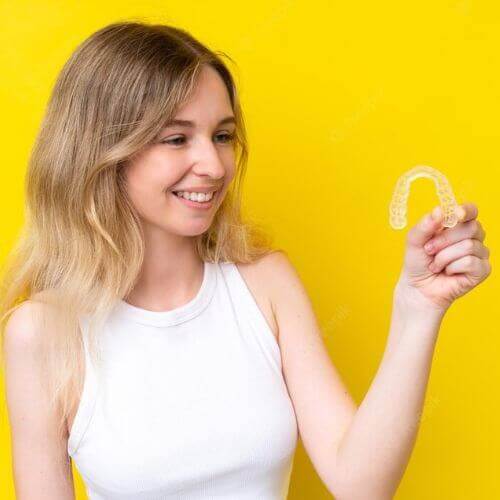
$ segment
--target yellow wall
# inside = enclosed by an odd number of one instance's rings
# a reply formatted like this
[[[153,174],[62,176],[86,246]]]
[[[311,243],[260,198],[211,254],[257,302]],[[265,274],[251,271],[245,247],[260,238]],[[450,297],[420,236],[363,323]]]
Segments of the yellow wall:
[[[1,36],[2,176],[0,201],[2,213],[1,257],[11,247],[23,217],[23,180],[27,157],[57,72],[78,42],[106,23],[132,16],[182,26],[213,48],[227,52],[237,61],[251,148],[247,189],[247,209],[274,233],[277,244],[286,248],[301,274],[313,300],[330,354],[359,404],[374,375],[384,348],[388,329],[392,291],[400,269],[406,230],[438,202],[431,181],[419,180],[412,185],[408,227],[400,232],[388,227],[388,205],[398,175],[417,164],[430,164],[447,175],[460,202],[473,201],[479,208],[479,219],[488,233],[485,243],[490,249],[493,272],[489,279],[453,305],[445,318],[435,354],[424,415],[415,449],[396,499],[499,499],[500,432],[498,424],[499,284],[495,269],[499,236],[500,182],[498,159],[500,102],[499,9],[497,2],[464,0],[406,2],[274,1],[231,2],[107,1],[47,1],[3,2]],[[300,445],[297,451],[289,499],[330,498]],[[0,413],[0,470],[1,500],[14,498],[10,467],[9,434],[3,406]],[[85,498],[81,481],[77,475],[79,498]]]

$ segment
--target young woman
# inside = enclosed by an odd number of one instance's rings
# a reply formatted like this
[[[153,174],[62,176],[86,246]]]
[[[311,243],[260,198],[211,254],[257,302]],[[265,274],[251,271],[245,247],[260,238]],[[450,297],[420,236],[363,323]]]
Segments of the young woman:
[[[403,269],[394,290],[392,319],[386,352],[370,389],[359,407],[354,404],[330,359],[305,288],[285,252],[276,249],[240,214],[241,184],[248,155],[244,124],[234,81],[222,58],[179,28],[135,22],[120,22],[104,27],[82,43],[64,66],[55,86],[30,160],[26,183],[27,222],[7,269],[2,314],[6,321],[3,344],[16,495],[19,500],[74,499],[70,456],[82,475],[90,499],[286,499],[297,440],[299,435],[321,480],[338,499],[391,499],[406,467],[418,428],[433,352],[442,318],[452,302],[489,276],[490,267],[476,205],[462,204],[461,222],[453,228],[443,228],[438,207],[408,231]]]

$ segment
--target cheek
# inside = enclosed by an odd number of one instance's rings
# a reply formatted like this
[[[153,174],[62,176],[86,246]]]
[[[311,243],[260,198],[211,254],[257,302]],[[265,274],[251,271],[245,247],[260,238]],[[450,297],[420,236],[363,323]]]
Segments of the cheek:
[[[156,191],[160,190],[159,180],[155,178],[152,172],[148,171],[146,168],[141,171],[137,170],[131,171],[127,177],[127,189],[131,199],[135,202],[151,196]]]
[[[183,174],[183,162],[169,160],[162,155],[150,153],[148,156],[130,166],[126,172],[126,179],[128,191],[131,199],[138,203],[153,203],[164,202],[167,189],[176,183]]]
[[[148,219],[154,218],[155,214],[159,214],[159,211],[164,210],[167,198],[166,190],[170,180],[152,173],[142,171],[139,176],[134,173],[127,178],[127,193],[132,203],[140,215]]]

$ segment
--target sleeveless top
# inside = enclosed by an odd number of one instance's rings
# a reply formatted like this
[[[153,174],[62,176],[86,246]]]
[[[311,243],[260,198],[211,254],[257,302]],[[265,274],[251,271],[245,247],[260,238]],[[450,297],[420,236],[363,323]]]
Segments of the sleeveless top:
[[[287,497],[298,433],[295,412],[283,377],[279,345],[235,263],[226,261],[217,263],[205,262],[202,285],[195,297],[184,305],[169,311],[149,311],[119,300],[99,333],[99,347],[103,364],[102,374],[91,361],[85,337],[85,317],[80,318],[85,349],[86,369],[82,393],[68,440],[68,452],[83,479],[89,500],[152,500],[183,499],[279,500]]]

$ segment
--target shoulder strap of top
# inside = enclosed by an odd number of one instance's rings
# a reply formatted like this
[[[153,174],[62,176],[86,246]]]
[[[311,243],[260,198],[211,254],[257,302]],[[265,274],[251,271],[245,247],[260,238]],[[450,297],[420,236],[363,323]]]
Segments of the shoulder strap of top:
[[[236,263],[232,262],[223,262],[221,267],[225,280],[229,285],[232,294],[237,299],[239,308],[238,311],[243,314],[248,324],[254,327],[255,332],[258,338],[262,340],[271,352],[278,369],[281,371],[281,355],[279,345],[273,332],[245,280],[239,270]]]

